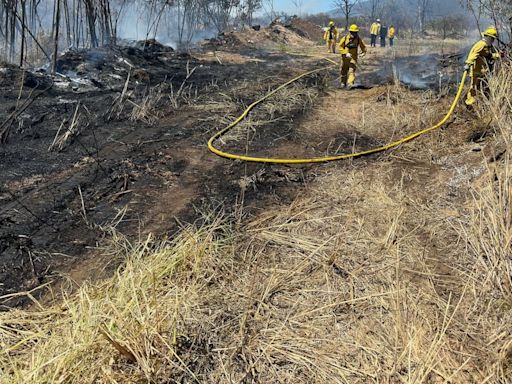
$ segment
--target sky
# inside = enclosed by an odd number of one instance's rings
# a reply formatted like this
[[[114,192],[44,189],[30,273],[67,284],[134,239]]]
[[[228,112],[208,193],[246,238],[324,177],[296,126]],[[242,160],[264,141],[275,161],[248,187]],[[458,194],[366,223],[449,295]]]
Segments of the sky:
[[[298,0],[298,2],[302,2],[302,13],[313,13],[327,12],[333,8],[331,1]],[[278,11],[283,11],[287,13],[299,13],[296,7],[291,0],[274,0],[274,8]]]

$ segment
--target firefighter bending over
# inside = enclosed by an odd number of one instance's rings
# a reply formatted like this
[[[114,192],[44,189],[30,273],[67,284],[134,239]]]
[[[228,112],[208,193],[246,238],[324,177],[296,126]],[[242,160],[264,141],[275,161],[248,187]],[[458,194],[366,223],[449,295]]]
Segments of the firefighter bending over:
[[[339,36],[339,32],[335,25],[334,21],[330,21],[327,29],[324,34],[324,39],[326,42],[327,48],[327,52],[330,53],[330,52],[335,53],[336,45]]]
[[[492,67],[493,62],[501,57],[500,52],[493,46],[494,42],[497,38],[497,31],[495,27],[489,27],[486,31],[482,33],[482,39],[474,44],[466,60],[464,69],[469,71],[471,79],[471,84],[465,101],[466,105],[471,106],[476,102],[475,96],[476,96],[478,90],[482,89],[482,82],[486,74]]]
[[[362,52],[361,57],[363,57],[366,53],[366,46],[358,34],[359,30],[357,25],[354,24],[350,26],[348,34],[341,38],[338,47],[341,55],[340,76],[341,74],[340,81],[342,87],[348,86],[349,89],[354,85],[355,77],[355,73],[357,68],[358,52],[360,47]]]

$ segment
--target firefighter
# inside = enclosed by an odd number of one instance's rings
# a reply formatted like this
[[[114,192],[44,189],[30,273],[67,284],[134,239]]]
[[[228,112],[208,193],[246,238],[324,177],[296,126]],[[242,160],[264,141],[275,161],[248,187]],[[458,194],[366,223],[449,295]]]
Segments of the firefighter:
[[[469,106],[473,105],[476,101],[475,97],[478,91],[482,86],[482,81],[485,75],[489,70],[495,60],[499,59],[501,56],[500,52],[493,46],[494,42],[497,38],[497,31],[495,27],[489,27],[486,31],[482,33],[482,39],[474,44],[465,62],[464,70],[470,71],[469,72],[471,79],[470,89],[469,90],[465,102]]]
[[[376,45],[377,36],[380,35],[381,24],[380,23],[380,19],[376,19],[376,21],[372,24],[370,28],[371,40],[371,47],[375,47]]]
[[[392,47],[394,43],[394,39],[396,32],[395,27],[392,25],[390,25],[388,32],[389,43],[390,47]]]
[[[381,47],[385,47],[386,45],[386,39],[388,35],[388,27],[383,25],[381,25],[380,32],[380,45]]]
[[[358,33],[360,28],[354,24],[349,27],[349,33],[341,38],[338,47],[342,58],[340,68],[340,82],[342,87],[348,86],[349,89],[354,85],[356,68],[357,68],[358,52],[360,47],[362,52],[361,57],[363,57],[366,53],[366,47]]]
[[[339,32],[335,25],[334,21],[329,21],[329,25],[324,34],[324,39],[326,42],[327,48],[327,52],[330,53],[330,52],[335,53],[336,46],[339,35]]]

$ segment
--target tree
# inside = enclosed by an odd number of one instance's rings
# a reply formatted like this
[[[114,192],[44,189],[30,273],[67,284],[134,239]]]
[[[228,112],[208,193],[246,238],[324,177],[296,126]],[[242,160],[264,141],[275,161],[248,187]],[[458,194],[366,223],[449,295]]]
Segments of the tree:
[[[339,9],[344,16],[345,20],[345,28],[348,29],[349,25],[349,19],[354,7],[359,3],[359,0],[334,0],[332,4],[336,7],[335,8]]]
[[[431,0],[416,0],[417,2],[417,18],[419,29],[420,32],[424,32],[425,30],[426,23],[429,10],[429,8],[431,5]]]
[[[192,0],[177,0],[174,6],[174,10],[176,14],[177,23],[178,31],[177,29],[178,36],[177,43],[179,49],[186,47],[187,49],[192,40],[195,32],[198,28],[198,24],[200,21],[199,15],[201,11],[199,2]]]
[[[242,26],[247,25],[252,25],[253,20],[253,16],[256,11],[262,7],[262,0],[242,0],[237,8],[237,18],[242,24]]]
[[[440,17],[432,20],[429,24],[429,26],[439,33],[443,40],[450,36],[461,37],[462,35],[461,31],[465,31],[467,24],[467,19],[464,15],[457,14],[453,15],[449,15]]]
[[[274,20],[277,16],[274,5],[274,0],[262,0],[262,5],[268,18],[271,20]]]
[[[294,5],[297,14],[300,15],[302,14],[302,10],[304,3],[304,1],[302,0],[292,0],[292,4]]]
[[[203,4],[203,12],[209,22],[216,28],[219,33],[224,31],[227,28],[230,17],[232,13],[240,4],[240,0],[206,0]]]
[[[385,4],[385,0],[369,0],[367,1],[362,3],[361,6],[364,15],[368,17],[372,21],[382,16],[382,12]]]
[[[512,0],[460,0],[463,4],[472,14],[479,30],[484,28],[481,21],[483,16],[490,18],[500,33],[502,37],[505,36],[510,40],[512,39]]]
[[[52,65],[51,70],[52,74],[55,74],[56,69],[56,65],[58,50],[59,31],[60,21],[60,10],[61,0],[55,0],[54,4],[54,8],[53,31],[53,38],[54,46],[52,60]]]

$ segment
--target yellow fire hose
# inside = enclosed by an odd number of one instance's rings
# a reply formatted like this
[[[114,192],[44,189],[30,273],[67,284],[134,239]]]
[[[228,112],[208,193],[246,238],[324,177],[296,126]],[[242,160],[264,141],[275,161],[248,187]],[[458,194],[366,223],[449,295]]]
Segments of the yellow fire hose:
[[[292,79],[273,90],[261,98],[250,104],[240,116],[234,121],[211,137],[208,142],[208,147],[210,151],[221,157],[236,160],[251,162],[279,164],[294,164],[317,163],[340,160],[358,157],[384,151],[395,147],[412,140],[417,137],[439,128],[445,124],[453,113],[462,93],[467,75],[467,71],[464,71],[457,93],[448,112],[440,122],[433,126],[419,131],[408,136],[382,146],[359,152],[332,156],[292,159],[294,158],[268,158],[234,154],[217,149],[213,144],[230,130],[235,127],[244,119],[245,119],[252,109],[269,98],[280,90],[301,79],[312,74],[317,73],[332,68],[332,66],[328,66],[306,72]],[[325,57],[326,61],[327,60],[337,65],[339,64]]]

